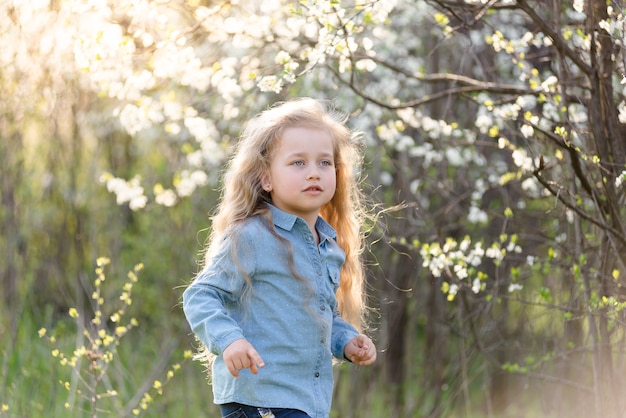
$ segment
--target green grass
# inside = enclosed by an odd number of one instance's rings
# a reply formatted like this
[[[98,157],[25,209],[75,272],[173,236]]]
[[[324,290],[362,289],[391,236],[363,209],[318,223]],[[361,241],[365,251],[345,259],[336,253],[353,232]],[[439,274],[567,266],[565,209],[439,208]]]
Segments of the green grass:
[[[200,364],[184,358],[184,352],[190,348],[190,341],[173,335],[152,335],[142,330],[141,326],[132,330],[122,340],[102,382],[99,393],[111,389],[116,391],[118,395],[97,401],[103,410],[97,413],[98,417],[121,417],[128,404],[142,395],[141,387],[149,388],[153,401],[139,415],[145,417],[182,416],[194,416],[199,411],[205,411],[208,416],[217,416],[217,409],[212,405],[209,386]],[[55,347],[69,355],[77,346],[76,328],[72,320],[63,320],[47,333],[58,336],[54,348],[46,339],[39,338],[38,332],[41,327],[29,315],[20,317],[13,351],[10,344],[1,344],[1,360],[6,369],[6,383],[0,389],[1,416],[30,418],[45,417],[92,417],[91,405],[77,394],[76,389],[80,387],[83,393],[87,390],[72,372],[72,367],[62,365],[51,353]],[[165,382],[167,378],[167,372],[173,364],[180,364],[180,369],[175,370],[171,381],[164,386],[162,395],[158,395],[153,387],[154,379]],[[89,363],[84,358],[81,363],[83,373],[89,374]],[[70,382],[69,390],[60,382]],[[64,405],[70,402],[70,409]]]
[[[426,372],[420,369],[419,348],[414,346],[411,370],[407,371],[407,380],[399,387],[391,387],[384,379],[385,353],[381,353],[376,367],[360,368],[345,364],[336,366],[335,394],[331,418],[417,418],[433,416],[440,418],[516,418],[532,416],[554,418],[567,409],[569,417],[583,417],[585,409],[576,405],[592,400],[563,390],[559,391],[553,383],[521,375],[502,374],[504,384],[491,382],[491,394],[497,398],[490,405],[485,398],[484,363],[476,364],[468,370],[470,403],[467,408],[458,387],[458,377],[452,372],[447,383],[452,389],[456,384],[456,391],[449,389],[442,391],[439,415],[431,415],[432,406],[436,404],[435,394],[424,386]],[[116,396],[101,401],[100,405],[107,411],[97,412],[96,417],[124,417],[123,412],[131,400],[141,398],[143,386],[149,389],[154,399],[140,417],[219,417],[218,409],[212,402],[212,394],[202,365],[192,360],[184,360],[184,352],[192,348],[193,340],[185,331],[166,327],[160,328],[154,324],[141,323],[123,338],[102,384],[102,391],[108,388],[118,391]],[[8,341],[4,331],[0,354],[0,360],[6,373],[4,385],[0,387],[0,405],[9,409],[0,411],[0,417],[39,418],[81,418],[94,416],[88,402],[81,402],[75,391],[79,382],[72,378],[72,368],[62,365],[51,353],[52,347],[46,339],[39,338],[38,331],[44,325],[58,338],[56,345],[62,352],[71,353],[78,346],[75,321],[66,316],[54,323],[50,320],[40,320],[26,314],[20,316],[15,341]],[[165,383],[167,371],[175,364],[181,364],[171,380],[164,386],[162,395],[157,395],[151,383],[156,379]],[[71,381],[69,392],[60,382]],[[65,407],[66,402],[70,402],[70,408]]]

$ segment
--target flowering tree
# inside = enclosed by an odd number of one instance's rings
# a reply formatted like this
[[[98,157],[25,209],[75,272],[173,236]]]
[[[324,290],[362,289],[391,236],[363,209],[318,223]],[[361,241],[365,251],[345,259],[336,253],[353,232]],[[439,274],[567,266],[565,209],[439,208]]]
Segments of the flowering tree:
[[[440,416],[459,402],[469,415],[473,410],[472,391],[481,386],[485,395],[478,405],[489,416],[501,413],[522,381],[532,381],[542,392],[542,381],[552,384],[551,405],[564,413],[609,416],[625,409],[617,395],[624,340],[623,317],[626,231],[624,223],[625,137],[626,112],[623,4],[619,1],[444,0],[264,1],[143,0],[134,2],[73,0],[61,2],[13,2],[4,7],[10,19],[1,23],[3,32],[17,39],[0,53],[4,114],[17,119],[54,114],[57,139],[72,138],[91,149],[111,141],[110,155],[119,156],[118,148],[132,149],[121,162],[112,157],[95,169],[101,182],[132,214],[155,205],[173,208],[208,184],[218,185],[220,168],[246,119],[274,101],[298,95],[333,98],[339,107],[352,113],[351,125],[366,132],[368,157],[365,168],[376,199],[391,207],[401,203],[405,208],[384,218],[386,227],[372,236],[381,239],[372,252],[381,266],[371,281],[381,314],[379,341],[388,348],[384,369],[390,382],[419,379],[423,390],[413,395],[410,388],[395,391],[396,416]],[[0,126],[3,142],[20,129],[6,116]],[[428,373],[406,366],[418,360]],[[562,402],[570,396],[583,402]]]
[[[468,1],[462,2],[433,1],[414,4],[398,2],[391,16],[393,33],[377,42],[354,48],[347,67],[340,56],[332,69],[340,82],[388,116],[386,122],[375,126],[390,168],[381,180],[406,201],[417,203],[422,216],[406,216],[395,233],[402,247],[418,249],[424,266],[431,270],[433,287],[443,290],[448,301],[459,300],[450,323],[449,309],[430,301],[422,302],[433,309],[431,318],[461,330],[459,366],[451,371],[460,374],[466,409],[470,409],[467,374],[475,360],[465,357],[476,349],[488,365],[572,388],[569,396],[589,396],[584,414],[618,414],[623,408],[612,388],[616,387],[615,357],[621,350],[624,334],[621,320],[624,301],[622,293],[625,238],[622,183],[625,177],[623,14],[621,3],[587,2]],[[444,332],[429,337],[434,347],[429,364],[437,370],[432,387],[441,387],[449,359],[438,350],[447,342]],[[540,327],[560,341],[550,349],[520,344]],[[568,368],[571,357],[585,365],[581,372],[559,373],[560,367]],[[545,324],[525,318],[556,312],[558,319]],[[401,283],[406,290],[415,286],[412,271]],[[581,403],[571,401],[572,413],[581,413]],[[512,309],[520,322],[507,324]],[[495,373],[486,385],[500,386]],[[499,348],[508,342],[505,359]],[[367,67],[355,65],[368,59]],[[561,387],[554,392],[564,396]],[[429,34],[420,29],[429,26]]]

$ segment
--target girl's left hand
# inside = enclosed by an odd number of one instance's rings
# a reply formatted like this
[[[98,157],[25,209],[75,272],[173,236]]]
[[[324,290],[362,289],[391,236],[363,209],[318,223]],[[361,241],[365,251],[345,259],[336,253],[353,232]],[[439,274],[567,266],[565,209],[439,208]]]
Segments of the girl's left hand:
[[[348,342],[344,348],[344,356],[353,363],[358,365],[365,366],[373,364],[376,360],[377,355],[375,346],[369,337],[362,334],[359,334],[353,338],[350,342]]]

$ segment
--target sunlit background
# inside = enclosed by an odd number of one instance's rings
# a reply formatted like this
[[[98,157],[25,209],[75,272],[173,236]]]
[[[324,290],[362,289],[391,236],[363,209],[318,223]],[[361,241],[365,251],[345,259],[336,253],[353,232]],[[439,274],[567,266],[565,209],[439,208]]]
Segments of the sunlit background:
[[[302,96],[328,99],[349,116],[348,126],[364,132],[363,186],[377,223],[368,224],[366,252],[371,335],[380,350],[377,365],[366,369],[337,364],[332,418],[445,417],[622,417],[624,412],[626,235],[625,188],[626,132],[624,14],[622,1],[500,0],[300,0],[160,0],[3,0],[0,4],[0,254],[0,268],[0,417],[218,416],[203,365],[191,358],[197,347],[180,308],[182,290],[193,277],[210,229],[209,217],[219,197],[221,170],[246,120],[276,101]]]

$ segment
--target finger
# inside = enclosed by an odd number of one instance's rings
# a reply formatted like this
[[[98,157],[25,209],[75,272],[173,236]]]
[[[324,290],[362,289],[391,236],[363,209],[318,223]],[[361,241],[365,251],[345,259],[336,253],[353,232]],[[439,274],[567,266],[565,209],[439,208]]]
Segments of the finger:
[[[361,348],[356,348],[356,340],[355,343],[355,350],[351,352],[349,357],[353,363],[364,366],[369,365],[374,363],[376,359],[376,351],[374,346],[369,339],[365,337],[366,344]]]
[[[238,371],[233,362],[228,362],[227,365],[227,367],[232,376],[236,378],[240,376],[239,375]]]
[[[239,374],[242,370],[250,367],[250,363],[248,359],[245,355],[242,354],[235,362],[235,366],[238,373]]]
[[[366,351],[368,351],[372,345],[372,340],[370,340],[367,336],[363,335],[361,335],[361,339],[359,340],[360,346],[360,347]]]
[[[360,337],[358,340],[358,345],[360,348],[367,349],[367,342],[365,337],[361,336]]]
[[[250,348],[248,351],[248,358],[250,361],[250,368],[254,367],[257,371],[258,373],[258,368],[263,368],[265,365],[263,360],[259,354],[254,348]]]
[[[246,356],[244,356],[239,359],[239,365],[238,369],[241,370],[245,369],[250,367],[251,363],[248,357]]]
[[[250,366],[249,368],[252,374],[258,374],[259,370],[260,367],[264,367],[262,365],[258,365],[254,362],[251,362]]]
[[[362,359],[363,355],[363,351],[359,349],[355,349],[357,350],[353,352],[350,358],[353,363],[358,364]]]
[[[364,360],[365,365],[369,365],[373,364],[376,360],[377,356],[376,350],[374,349],[372,349],[367,355],[365,359]]]
[[[371,340],[366,336],[362,334],[359,334],[356,338],[356,342],[358,347],[364,349],[362,350],[368,351],[371,345]]]

